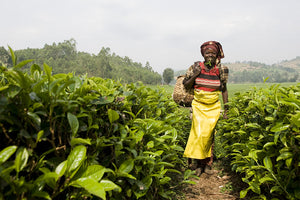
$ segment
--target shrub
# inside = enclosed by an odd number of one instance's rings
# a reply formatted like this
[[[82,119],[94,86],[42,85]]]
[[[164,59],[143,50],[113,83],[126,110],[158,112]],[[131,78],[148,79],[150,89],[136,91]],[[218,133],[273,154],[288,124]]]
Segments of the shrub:
[[[231,158],[232,169],[239,173],[243,176],[243,180],[250,186],[239,193],[242,198],[246,196],[249,190],[258,195],[260,199],[272,198],[300,199],[300,191],[299,187],[300,183],[300,173],[299,169],[300,153],[300,84],[289,87],[280,87],[280,85],[273,85],[269,88],[265,89],[254,89],[244,93],[237,93],[230,103],[229,119],[220,121],[218,125],[219,130],[218,139],[223,142],[224,153],[223,156],[227,156]]]
[[[31,59],[17,64],[15,54],[11,49],[13,68],[0,67],[0,74],[0,177],[1,199],[93,199],[97,198],[122,199],[170,199],[175,192],[171,189],[181,184],[192,183],[188,178],[194,175],[189,171],[181,172],[185,162],[182,156],[185,143],[189,130],[190,122],[188,116],[184,115],[178,107],[162,89],[153,90],[140,83],[125,85],[113,80],[94,77],[76,76],[72,74],[58,74],[52,75],[52,68],[45,64],[42,71],[40,66],[33,64],[30,69],[30,73],[21,72],[21,67],[31,62]]]

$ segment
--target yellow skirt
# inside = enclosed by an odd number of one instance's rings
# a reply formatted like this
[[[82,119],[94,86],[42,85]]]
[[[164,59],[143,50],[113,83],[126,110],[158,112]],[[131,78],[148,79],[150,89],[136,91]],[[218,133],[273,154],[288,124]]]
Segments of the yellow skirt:
[[[197,159],[203,159],[211,157],[211,149],[213,141],[213,132],[220,115],[221,105],[219,100],[219,96],[220,92],[219,91],[215,92],[197,91],[195,89],[194,95],[194,99],[192,103],[193,117],[192,121],[192,125],[190,133],[184,153],[184,157],[192,158]]]

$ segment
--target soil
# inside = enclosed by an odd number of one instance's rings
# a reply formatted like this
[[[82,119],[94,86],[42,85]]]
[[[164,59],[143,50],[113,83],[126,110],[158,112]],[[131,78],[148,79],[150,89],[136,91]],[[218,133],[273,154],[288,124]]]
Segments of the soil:
[[[224,162],[220,161],[216,161],[213,165],[214,174],[210,175],[206,174],[207,173],[202,173],[199,178],[191,178],[196,184],[190,185],[192,184],[186,185],[182,189],[183,195],[182,199],[187,200],[236,200],[240,199],[239,196],[239,192],[244,189],[247,188],[247,184],[243,183],[239,175],[231,171],[230,166],[224,165]],[[250,199],[246,197],[242,199],[244,200]]]

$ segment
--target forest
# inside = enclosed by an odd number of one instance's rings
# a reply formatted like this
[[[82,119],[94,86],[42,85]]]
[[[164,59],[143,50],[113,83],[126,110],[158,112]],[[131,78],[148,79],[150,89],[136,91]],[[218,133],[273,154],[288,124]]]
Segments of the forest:
[[[55,41],[52,45],[46,44],[41,49],[35,48],[28,48],[14,51],[19,63],[25,60],[33,59],[33,63],[41,66],[45,63],[53,68],[53,74],[64,73],[74,73],[77,75],[87,75],[89,78],[93,76],[98,77],[119,80],[123,83],[131,83],[140,81],[148,85],[155,85],[163,83],[164,78],[157,72],[155,72],[148,61],[143,65],[142,63],[136,62],[127,56],[123,57],[111,52],[110,47],[102,47],[98,54],[96,55],[85,52],[77,51],[75,39],[70,39],[56,44]],[[267,78],[270,83],[296,82],[300,81],[299,73],[300,67],[300,57],[298,57],[290,61],[282,61],[281,63],[269,65],[263,63],[248,61],[229,63],[222,63],[230,69],[229,83],[262,83]],[[0,47],[0,61],[4,66],[11,67],[12,64],[10,52],[4,47]],[[184,69],[179,71],[174,71],[174,80],[165,83],[175,84],[175,77],[181,74],[184,74],[186,70]],[[29,65],[25,65],[24,69],[29,71]]]
[[[40,65],[46,64],[52,67],[53,71],[53,74],[64,73],[76,73],[76,75],[82,75],[86,74],[90,77],[92,76],[119,80],[124,83],[129,83],[141,81],[145,84],[161,84],[161,75],[153,70],[149,62],[146,62],[144,66],[140,63],[132,61],[128,56],[122,57],[110,52],[110,48],[103,47],[97,55],[91,54],[84,52],[77,51],[76,46],[76,41],[73,39],[63,41],[64,42],[54,43],[51,45],[45,44],[43,48],[39,49],[35,48],[30,48],[14,51],[19,63],[29,59],[33,59],[33,63]],[[8,50],[4,47],[0,47],[0,63],[10,68],[11,62],[11,57]],[[29,70],[30,65],[26,65],[23,69]]]

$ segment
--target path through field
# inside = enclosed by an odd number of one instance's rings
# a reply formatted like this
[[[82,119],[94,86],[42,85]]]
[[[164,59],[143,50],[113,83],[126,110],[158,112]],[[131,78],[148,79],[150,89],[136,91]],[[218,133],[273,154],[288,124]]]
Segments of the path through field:
[[[214,167],[215,171],[213,175],[209,175],[204,173],[201,175],[199,179],[192,179],[197,183],[194,185],[190,185],[184,189],[185,199],[188,200],[236,200],[240,199],[239,196],[239,191],[245,188],[245,185],[238,176],[238,175],[234,173],[227,169],[227,170],[220,166],[220,162],[215,162]],[[243,198],[245,200],[248,198]]]

